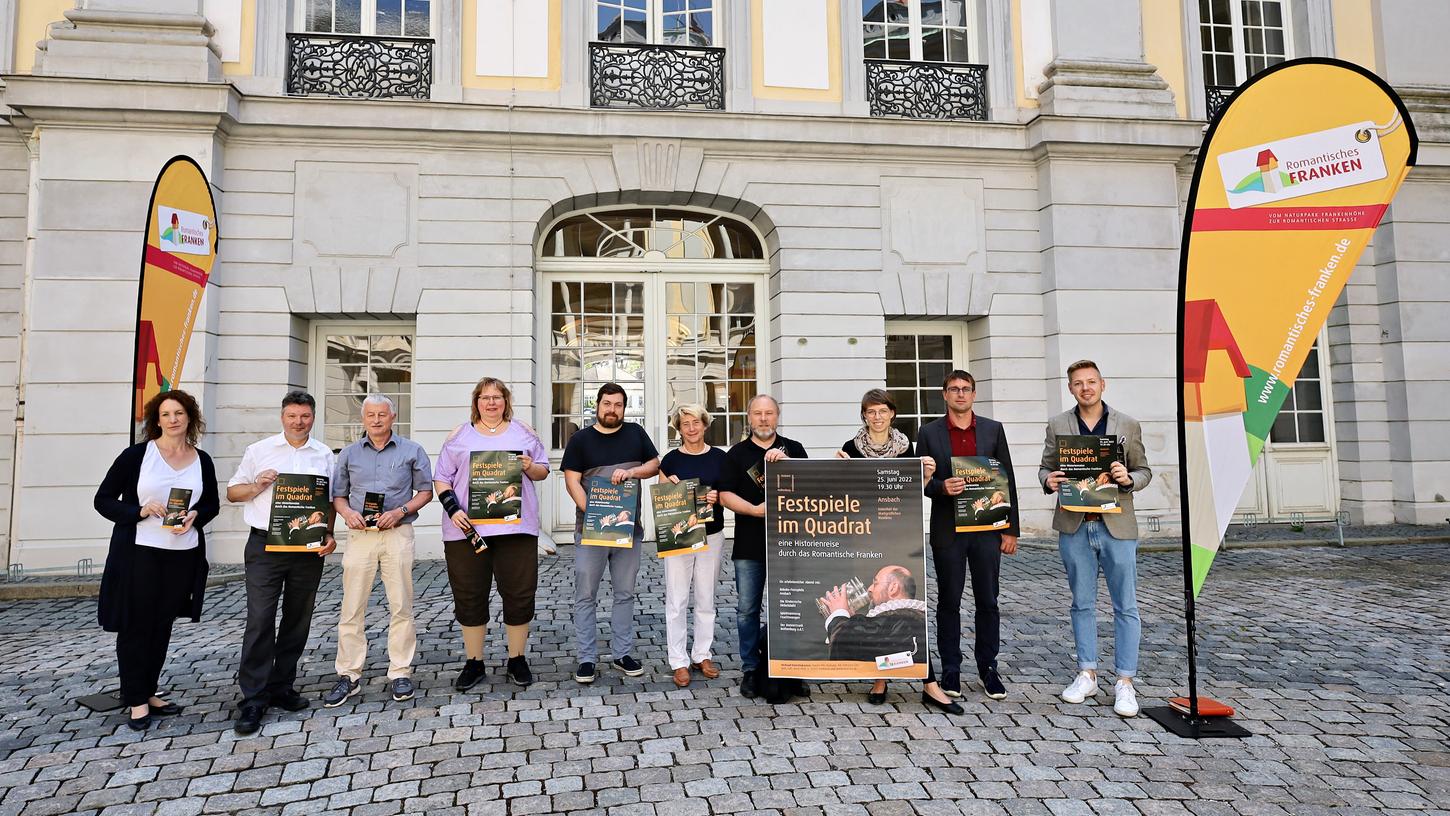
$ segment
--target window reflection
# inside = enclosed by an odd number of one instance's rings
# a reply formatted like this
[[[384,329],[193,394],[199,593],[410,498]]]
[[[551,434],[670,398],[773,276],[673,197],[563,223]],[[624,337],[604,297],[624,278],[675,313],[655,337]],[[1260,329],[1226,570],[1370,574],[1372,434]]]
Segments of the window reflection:
[[[582,213],[559,221],[542,243],[543,257],[570,257],[629,258],[650,257],[687,260],[720,259],[760,259],[765,256],[752,228],[728,216],[660,208],[649,208]]]

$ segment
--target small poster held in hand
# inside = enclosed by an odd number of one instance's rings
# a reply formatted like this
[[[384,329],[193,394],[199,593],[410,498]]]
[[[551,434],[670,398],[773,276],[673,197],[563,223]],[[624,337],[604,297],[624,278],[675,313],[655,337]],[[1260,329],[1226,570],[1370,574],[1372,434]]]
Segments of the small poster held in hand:
[[[632,547],[639,505],[639,482],[633,478],[614,485],[607,477],[591,477],[585,480],[587,499],[581,541],[582,545],[627,548]]]
[[[1063,435],[1057,437],[1058,468],[1067,477],[1058,490],[1061,509],[1077,512],[1121,513],[1118,484],[1110,477],[1110,468],[1113,461],[1123,462],[1123,446],[1120,438],[1094,435]]]
[[[518,522],[521,517],[523,482],[523,470],[520,451],[473,451],[470,455],[468,514],[471,522],[476,525],[512,524]]]
[[[379,492],[365,492],[362,515],[366,531],[379,531],[378,518],[384,511],[384,494]]]
[[[171,488],[166,507],[166,514],[162,517],[161,525],[163,529],[177,529],[183,527],[185,523],[185,518],[189,511],[193,490],[186,488]]]
[[[703,551],[706,547],[706,532],[704,523],[698,518],[696,493],[697,479],[686,479],[676,484],[661,482],[651,486],[654,525],[658,556],[663,558],[686,553]]]
[[[1011,504],[1008,478],[997,459],[986,457],[951,457],[952,476],[965,479],[966,489],[955,497],[955,532],[987,531],[1005,529],[1010,526]]]
[[[331,508],[328,477],[309,474],[279,474],[274,484],[267,539],[265,550],[269,552],[310,552],[322,549],[325,539],[330,531],[329,517]]]

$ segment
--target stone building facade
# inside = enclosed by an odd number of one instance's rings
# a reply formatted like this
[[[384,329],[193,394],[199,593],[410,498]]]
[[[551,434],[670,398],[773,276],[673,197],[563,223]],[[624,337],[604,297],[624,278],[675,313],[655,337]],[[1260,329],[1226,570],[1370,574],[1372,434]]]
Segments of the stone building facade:
[[[0,116],[0,380],[0,536],[10,564],[61,569],[103,557],[108,525],[89,509],[94,487],[126,440],[138,256],[150,185],[168,157],[186,153],[209,173],[223,239],[181,385],[199,395],[209,423],[205,444],[226,479],[248,443],[275,430],[283,390],[306,387],[324,400],[318,432],[336,447],[356,432],[356,404],[368,389],[390,392],[402,406],[402,430],[433,452],[467,413],[470,385],[489,374],[513,384],[517,410],[556,449],[586,417],[598,381],[626,382],[633,416],[665,445],[668,408],[687,398],[717,411],[716,443],[738,437],[746,398],[767,390],[784,404],[782,431],[825,456],[855,431],[860,393],[885,383],[899,399],[905,429],[940,410],[939,375],[960,365],[979,378],[978,410],[1007,423],[1029,532],[1048,527],[1050,501],[1032,488],[1046,417],[1070,404],[1062,369],[1078,357],[1097,359],[1109,383],[1108,403],[1140,418],[1157,477],[1138,505],[1163,533],[1177,532],[1173,331],[1182,209],[1207,113],[1258,69],[1293,56],[1337,56],[1376,70],[1406,98],[1421,134],[1420,159],[1341,298],[1240,510],[1264,518],[1350,516],[1357,522],[1443,523],[1450,491],[1450,276],[1450,51],[1450,5],[1434,0],[849,0],[0,0]],[[213,524],[213,560],[239,561],[244,527],[234,506]],[[561,531],[562,479],[553,479],[544,503],[552,530]],[[425,511],[419,549],[438,554],[437,511]]]

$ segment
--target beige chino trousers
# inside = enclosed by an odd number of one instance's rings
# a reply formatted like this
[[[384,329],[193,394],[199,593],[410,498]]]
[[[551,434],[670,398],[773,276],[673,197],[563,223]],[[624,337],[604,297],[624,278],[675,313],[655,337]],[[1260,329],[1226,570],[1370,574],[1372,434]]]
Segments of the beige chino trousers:
[[[338,652],[335,665],[337,673],[355,680],[360,679],[366,658],[365,614],[376,578],[380,572],[390,612],[388,640],[388,678],[409,677],[416,652],[416,627],[413,610],[414,599],[413,566],[415,558],[414,530],[410,523],[390,529],[375,531],[350,531],[343,559],[343,593],[338,628]]]

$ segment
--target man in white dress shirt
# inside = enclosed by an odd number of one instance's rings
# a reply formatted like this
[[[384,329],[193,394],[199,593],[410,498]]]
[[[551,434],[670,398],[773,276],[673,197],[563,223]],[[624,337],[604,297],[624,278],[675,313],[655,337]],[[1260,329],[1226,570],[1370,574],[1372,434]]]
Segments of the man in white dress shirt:
[[[248,609],[238,677],[242,698],[234,728],[241,735],[255,734],[268,707],[274,705],[289,711],[303,711],[310,703],[294,689],[298,662],[305,647],[325,557],[336,548],[330,515],[321,548],[310,552],[269,552],[265,551],[274,484],[279,474],[304,474],[331,477],[336,457],[325,444],[310,437],[315,418],[315,398],[303,391],[291,391],[283,397],[281,417],[283,432],[249,445],[227,489],[227,500],[243,504],[243,519],[251,529],[243,554]],[[279,602],[282,608],[280,626],[276,619]]]

